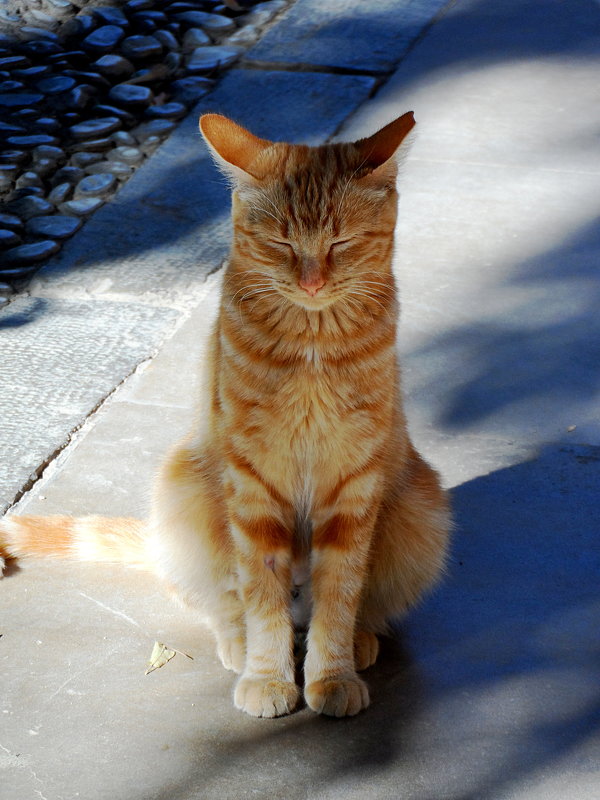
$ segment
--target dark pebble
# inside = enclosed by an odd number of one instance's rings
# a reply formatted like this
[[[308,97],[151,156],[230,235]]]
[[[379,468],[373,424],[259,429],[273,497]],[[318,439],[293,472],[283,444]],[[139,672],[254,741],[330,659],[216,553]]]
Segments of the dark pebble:
[[[15,176],[19,170],[19,165],[13,162],[13,163],[0,164],[0,176],[7,176],[11,178]]]
[[[174,15],[174,19],[189,27],[200,27],[207,31],[218,35],[222,35],[236,30],[236,24],[230,19],[222,16],[194,10],[195,11],[185,11]]]
[[[184,35],[182,45],[183,51],[187,53],[192,51],[198,47],[211,45],[212,41],[208,35],[200,28],[189,28]]]
[[[156,119],[142,123],[138,126],[132,132],[139,144],[140,143],[145,141],[152,136],[158,136],[163,137],[170,133],[176,126],[176,122],[171,120],[161,119]]]
[[[163,46],[155,37],[151,36],[133,35],[124,39],[121,45],[121,51],[124,56],[134,61],[150,58],[158,57],[162,54]]]
[[[20,236],[14,231],[8,229],[0,228],[0,249],[11,248],[21,244],[22,240]]]
[[[12,194],[10,204],[14,201],[19,200],[25,197],[29,197],[34,196],[39,198],[43,198],[45,192],[42,188],[35,186],[27,186],[15,190]]]
[[[72,166],[65,166],[56,172],[50,182],[51,186],[55,187],[63,183],[76,184],[84,177],[84,172],[82,169]]]
[[[164,65],[167,69],[170,75],[174,75],[180,68],[183,62],[183,57],[181,53],[175,52],[171,52],[167,54],[164,60]]]
[[[55,253],[60,249],[60,245],[55,241],[47,239],[37,242],[18,246],[8,250],[3,253],[3,266],[1,269],[2,273],[6,275],[5,267],[9,268],[23,266],[30,264],[36,263],[47,258]]]
[[[87,84],[83,84],[78,86],[77,86],[65,95],[64,104],[65,108],[75,110],[83,110],[92,103],[97,91],[91,86]]]
[[[118,146],[106,157],[113,162],[120,162],[132,166],[138,166],[143,160],[143,155],[138,148],[131,146]]]
[[[178,119],[182,117],[187,113],[187,109],[185,105],[179,102],[169,102],[162,105],[155,105],[148,108],[144,112],[146,117],[153,119]]]
[[[136,22],[139,20],[151,20],[158,26],[168,23],[168,19],[165,13],[159,10],[153,9],[142,10],[131,15],[132,22]]]
[[[0,275],[6,280],[13,280],[15,281],[19,279],[28,277],[38,270],[38,266],[27,266],[11,268],[10,267],[4,268],[4,266],[0,266]]]
[[[33,218],[27,222],[25,228],[27,233],[34,236],[48,237],[54,239],[66,239],[73,235],[82,225],[82,221],[76,217],[61,215],[51,215],[49,216],[39,217]]]
[[[17,148],[33,148],[42,145],[51,145],[55,146],[60,144],[60,140],[56,137],[46,134],[30,134],[28,135],[17,135],[9,137],[8,136],[7,143]]]
[[[12,112],[13,121],[14,119],[18,122],[29,123],[36,117],[38,112],[35,107],[24,107]]]
[[[34,168],[36,173],[42,178],[47,178],[56,168],[56,161],[53,159],[45,158],[41,158],[35,162]]]
[[[109,99],[113,102],[126,107],[143,107],[149,105],[154,97],[151,89],[145,86],[122,83],[113,87],[109,93]]]
[[[176,99],[189,106],[193,104],[200,98],[213,88],[214,82],[207,78],[196,76],[176,80],[171,84],[171,88]]]
[[[75,188],[75,199],[93,197],[105,197],[109,194],[116,188],[117,184],[115,176],[110,173],[98,174],[89,175],[82,180]]]
[[[51,72],[51,67],[46,64],[41,64],[22,69],[14,70],[12,74],[15,77],[26,80],[33,80],[38,79]]]
[[[48,195],[48,200],[57,206],[70,198],[73,191],[73,185],[65,182],[57,184]]]
[[[114,25],[106,25],[99,28],[91,33],[83,39],[82,44],[83,48],[89,52],[93,53],[104,54],[114,49],[124,36],[124,32],[121,27]]]
[[[144,35],[149,35],[154,33],[157,29],[158,25],[150,19],[146,19],[140,18],[133,23],[133,30],[135,30],[137,34]]]
[[[20,230],[23,224],[21,220],[18,216],[11,214],[0,212],[0,226],[13,230]]]
[[[187,0],[178,0],[178,1],[170,3],[165,9],[166,12],[170,14],[180,13],[186,11],[194,10],[198,10],[198,3]]]
[[[79,40],[82,36],[86,36],[96,27],[96,23],[92,15],[85,15],[83,14],[68,20],[62,25],[58,35],[61,41],[70,40]]]
[[[109,6],[96,7],[86,6],[86,13],[92,13],[93,17],[100,23],[106,25],[113,25],[123,27],[127,27],[129,23],[127,18],[121,9],[117,7]]]
[[[8,212],[17,215],[23,220],[27,220],[33,217],[45,215],[52,213],[54,209],[53,205],[43,198],[32,195],[26,195],[7,203]]]
[[[33,150],[32,155],[35,162],[41,159],[50,159],[57,162],[65,159],[65,152],[59,147],[48,145],[40,145]]]
[[[51,117],[41,117],[37,118],[33,124],[36,129],[43,131],[47,133],[56,133],[61,130],[61,126],[59,122],[55,119]]]
[[[54,76],[44,78],[35,85],[37,89],[47,95],[52,95],[67,91],[74,87],[76,83],[74,78],[63,75],[56,75]]]
[[[101,115],[114,116],[121,120],[124,125],[129,126],[134,125],[136,121],[136,117],[127,110],[107,104],[100,104],[94,107],[94,114]]]
[[[122,56],[114,54],[106,54],[92,64],[102,75],[111,77],[124,79],[129,77],[134,73],[135,69],[132,63],[127,59]]]
[[[48,58],[48,62],[53,63],[64,58],[71,66],[78,68],[85,68],[89,62],[89,54],[86,53],[80,50],[70,50],[56,56],[52,56]]]
[[[85,71],[70,69],[65,69],[64,74],[82,83],[91,85],[92,87],[105,90],[110,88],[110,82],[104,77],[95,72]]]
[[[72,164],[85,170],[90,164],[95,163],[102,160],[103,157],[101,153],[95,152],[78,152],[73,154],[71,161]]]
[[[81,120],[81,116],[78,112],[72,111],[66,111],[62,113],[61,118],[64,126],[69,126],[75,124]]]
[[[200,73],[211,72],[219,67],[227,66],[237,60],[240,54],[239,50],[222,46],[213,46],[211,47],[202,47],[195,49],[189,57],[187,63],[187,69],[191,74]]]
[[[37,172],[29,171],[24,171],[15,183],[16,188],[19,189],[33,187],[43,188],[43,182]]]
[[[3,93],[17,91],[25,87],[23,81],[11,80],[5,80],[0,83],[0,93]]]
[[[5,122],[0,121],[0,137],[4,138],[8,136],[26,132],[25,131],[25,128],[17,125]]]
[[[77,140],[85,140],[105,136],[121,127],[121,121],[115,117],[108,116],[98,119],[94,119],[82,122],[70,127],[69,132],[72,137]]]
[[[23,55],[14,55],[0,58],[0,70],[6,70],[11,71],[15,69],[29,67],[31,63],[27,57]]]
[[[58,38],[57,34],[44,28],[26,25],[19,29],[19,34],[22,39],[26,41],[41,39],[53,42],[58,42]]]
[[[150,9],[152,8],[154,4],[153,0],[129,0],[125,4],[125,9],[130,12],[133,13],[143,10]]]
[[[104,200],[98,197],[83,197],[76,199],[67,201],[59,206],[59,210],[60,210],[67,214],[71,214],[80,217],[88,216],[104,204]]]
[[[71,147],[72,152],[102,152],[112,147],[112,140],[108,137],[103,137],[101,138],[81,141]]]
[[[46,57],[53,54],[60,53],[62,49],[60,45],[54,42],[46,40],[39,39],[21,43],[18,48],[21,53],[30,57],[37,58]]]
[[[19,93],[10,93],[0,94],[0,107],[11,107],[16,108],[28,106],[33,106],[39,103],[43,99],[43,95],[36,93]]]
[[[5,150],[0,152],[0,164],[13,163],[17,163],[19,164],[27,158],[28,156],[27,152],[20,150]]]
[[[179,44],[177,40],[173,34],[170,31],[163,29],[156,31],[153,35],[161,44],[169,50],[174,51],[178,50]]]

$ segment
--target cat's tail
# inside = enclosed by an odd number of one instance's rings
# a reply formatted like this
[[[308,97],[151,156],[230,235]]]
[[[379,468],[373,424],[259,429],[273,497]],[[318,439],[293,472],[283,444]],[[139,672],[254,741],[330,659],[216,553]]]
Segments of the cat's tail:
[[[148,556],[144,522],[133,518],[90,516],[76,518],[65,516],[19,516],[13,515],[0,519],[0,578],[4,569],[4,558],[20,558],[29,556],[57,558],[84,561],[123,563],[142,569],[152,569],[151,561]]]

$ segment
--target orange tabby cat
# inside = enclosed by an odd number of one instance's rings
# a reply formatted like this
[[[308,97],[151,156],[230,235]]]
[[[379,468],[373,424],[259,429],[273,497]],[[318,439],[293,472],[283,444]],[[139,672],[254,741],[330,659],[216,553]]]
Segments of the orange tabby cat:
[[[235,690],[235,706],[255,716],[272,717],[292,712],[299,699],[293,652],[294,625],[308,625],[303,694],[310,709],[334,716],[354,715],[369,704],[368,689],[356,673],[374,663],[378,652],[377,633],[385,632],[388,620],[406,611],[435,580],[443,567],[450,524],[447,502],[436,475],[414,450],[405,427],[396,350],[397,298],[391,267],[397,201],[395,153],[415,123],[409,112],[370,137],[357,142],[311,147],[264,141],[221,115],[202,116],[200,128],[217,162],[233,181],[233,245],[211,347],[210,381],[190,435],[169,455],[158,479],[149,524],[123,519],[12,516],[0,523],[0,543],[7,557],[31,553],[97,560],[119,560],[154,569],[187,600],[202,607],[216,638],[219,657],[226,668],[242,673]]]

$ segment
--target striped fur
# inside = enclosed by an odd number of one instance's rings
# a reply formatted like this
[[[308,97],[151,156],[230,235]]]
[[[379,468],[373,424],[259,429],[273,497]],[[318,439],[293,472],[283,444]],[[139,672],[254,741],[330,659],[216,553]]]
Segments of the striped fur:
[[[293,653],[293,624],[307,624],[307,650],[304,665],[304,698],[313,710],[335,716],[353,715],[368,705],[368,689],[356,672],[374,663],[378,648],[376,635],[386,631],[388,620],[405,612],[433,584],[443,569],[450,523],[447,501],[434,471],[417,454],[406,433],[395,344],[398,307],[391,264],[396,213],[396,153],[415,122],[408,113],[366,140],[311,148],[261,140],[220,115],[203,116],[200,127],[219,165],[233,182],[233,245],[214,332],[204,400],[189,436],[167,457],[156,485],[151,518],[142,535],[139,522],[50,520],[13,517],[0,525],[0,544],[9,556],[33,552],[104,559],[114,545],[116,559],[152,567],[187,600],[201,606],[216,637],[219,656],[226,667],[242,673],[235,690],[235,705],[253,715],[270,717],[290,712],[299,700]]]

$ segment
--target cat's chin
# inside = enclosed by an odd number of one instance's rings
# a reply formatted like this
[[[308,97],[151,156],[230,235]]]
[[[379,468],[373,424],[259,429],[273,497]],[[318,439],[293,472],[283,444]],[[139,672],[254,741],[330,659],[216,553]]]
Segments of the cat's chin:
[[[330,306],[338,299],[335,297],[325,295],[312,297],[306,294],[299,294],[289,298],[294,304],[310,311],[321,311]]]

